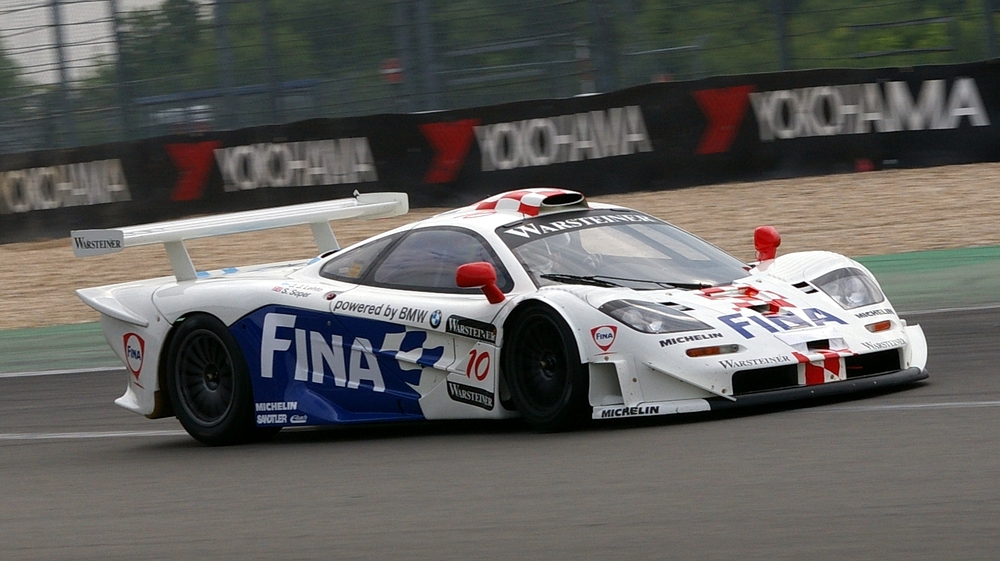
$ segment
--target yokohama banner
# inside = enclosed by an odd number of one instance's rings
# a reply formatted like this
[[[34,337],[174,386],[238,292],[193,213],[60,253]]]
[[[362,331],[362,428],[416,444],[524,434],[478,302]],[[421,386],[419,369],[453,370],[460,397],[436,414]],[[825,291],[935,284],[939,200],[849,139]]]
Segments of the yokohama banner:
[[[66,236],[70,229],[111,227],[169,219],[192,214],[228,212],[348,196],[355,191],[406,191],[413,206],[451,206],[471,202],[504,190],[528,186],[558,186],[595,194],[670,188],[716,182],[810,175],[896,167],[916,167],[1000,160],[1000,60],[960,65],[864,70],[820,70],[712,78],[698,81],[646,85],[602,95],[524,102],[435,113],[310,120],[291,124],[72,149],[0,156],[0,243]]]

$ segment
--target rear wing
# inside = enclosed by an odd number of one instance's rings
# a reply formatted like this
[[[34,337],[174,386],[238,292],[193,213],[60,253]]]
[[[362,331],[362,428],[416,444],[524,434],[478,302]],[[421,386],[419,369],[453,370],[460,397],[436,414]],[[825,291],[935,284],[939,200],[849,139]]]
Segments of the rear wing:
[[[381,193],[357,194],[351,198],[200,217],[110,229],[75,230],[71,232],[72,248],[77,257],[100,255],[119,252],[126,248],[160,243],[164,245],[177,281],[194,280],[197,274],[184,243],[185,240],[264,230],[289,226],[309,224],[321,253],[340,248],[328,221],[349,218],[378,218],[402,215],[409,211],[407,193],[386,192]]]

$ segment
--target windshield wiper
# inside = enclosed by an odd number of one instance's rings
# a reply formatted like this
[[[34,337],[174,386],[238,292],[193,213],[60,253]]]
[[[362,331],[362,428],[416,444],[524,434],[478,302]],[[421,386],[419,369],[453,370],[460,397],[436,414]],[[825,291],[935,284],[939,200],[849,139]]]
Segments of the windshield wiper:
[[[581,284],[602,287],[617,287],[621,285],[603,279],[598,276],[587,276],[558,273],[540,274],[540,278],[568,284]]]
[[[715,286],[713,284],[700,282],[692,283],[665,281],[650,281],[666,288],[675,288],[693,290],[708,288]]]
[[[604,287],[619,287],[624,285],[612,281],[617,281],[652,284],[664,288],[674,288],[694,290],[712,287],[712,284],[699,282],[695,283],[659,281],[655,280],[619,277],[604,275],[577,275],[557,273],[539,275],[542,278],[570,284],[583,284]]]
[[[713,286],[712,284],[699,282],[686,282],[664,281],[645,279],[640,279],[619,277],[600,275],[596,275],[597,278],[608,279],[619,281],[653,284],[662,288],[668,288],[691,289],[689,290],[708,288]]]

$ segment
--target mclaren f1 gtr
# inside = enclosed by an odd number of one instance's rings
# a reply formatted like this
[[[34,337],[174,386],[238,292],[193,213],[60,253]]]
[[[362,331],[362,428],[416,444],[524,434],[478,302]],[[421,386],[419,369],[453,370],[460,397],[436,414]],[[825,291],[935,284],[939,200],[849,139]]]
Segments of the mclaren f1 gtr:
[[[900,318],[871,273],[851,258],[821,250],[775,256],[780,237],[768,226],[754,232],[758,260],[748,264],[653,215],[609,204],[591,203],[579,192],[553,188],[516,190],[392,230],[341,249],[329,221],[391,216],[408,212],[405,193],[372,193],[339,200],[126,227],[72,232],[72,245],[77,256],[117,252],[137,245],[164,244],[174,276],[78,290],[79,298],[99,312],[107,341],[127,368],[127,385],[117,405],[151,418],[175,416],[194,438],[208,444],[231,444],[262,438],[286,427],[435,419],[500,419],[518,416],[540,431],[564,430],[587,421],[705,411],[802,399],[908,384],[926,377],[927,346],[921,328]],[[321,252],[309,261],[198,271],[185,248],[184,240],[309,223]]]

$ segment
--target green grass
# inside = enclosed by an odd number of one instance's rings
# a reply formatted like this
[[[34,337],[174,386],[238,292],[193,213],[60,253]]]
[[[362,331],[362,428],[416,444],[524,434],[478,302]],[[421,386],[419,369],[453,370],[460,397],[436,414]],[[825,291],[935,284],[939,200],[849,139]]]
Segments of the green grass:
[[[857,259],[875,274],[888,297],[898,311],[910,311],[995,304],[1000,303],[1000,247],[984,247],[951,250],[929,251],[867,257]]]

